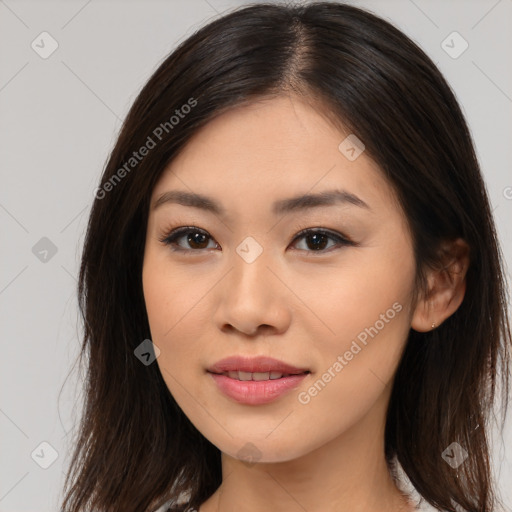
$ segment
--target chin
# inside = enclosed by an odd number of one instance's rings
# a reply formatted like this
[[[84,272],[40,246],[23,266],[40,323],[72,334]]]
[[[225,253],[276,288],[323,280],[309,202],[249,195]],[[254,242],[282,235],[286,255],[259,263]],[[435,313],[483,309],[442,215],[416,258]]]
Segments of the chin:
[[[276,436],[273,440],[256,437],[251,437],[250,432],[246,432],[243,438],[235,439],[230,439],[229,442],[221,443],[214,443],[223,453],[250,466],[257,463],[275,463],[286,462],[297,459],[309,452],[311,448],[307,446],[298,438],[293,438],[289,436]]]

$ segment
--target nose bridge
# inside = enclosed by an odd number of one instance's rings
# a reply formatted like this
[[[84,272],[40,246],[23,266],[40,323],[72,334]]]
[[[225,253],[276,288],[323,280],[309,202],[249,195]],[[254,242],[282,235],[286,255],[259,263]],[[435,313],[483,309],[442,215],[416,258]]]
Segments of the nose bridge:
[[[241,298],[245,300],[262,301],[268,301],[272,292],[272,288],[273,284],[269,282],[272,274],[267,267],[272,266],[270,249],[265,250],[262,244],[257,241],[252,237],[246,237],[237,247],[232,256],[231,289],[234,296],[238,295],[237,300]]]
[[[281,331],[290,319],[287,305],[283,295],[282,285],[269,269],[275,267],[272,262],[272,254],[270,250],[265,250],[263,246],[254,239],[246,237],[233,252],[230,259],[230,265],[231,269],[221,290],[216,316],[216,320],[219,326],[229,324],[239,330],[248,333],[254,333],[260,325],[270,325]]]

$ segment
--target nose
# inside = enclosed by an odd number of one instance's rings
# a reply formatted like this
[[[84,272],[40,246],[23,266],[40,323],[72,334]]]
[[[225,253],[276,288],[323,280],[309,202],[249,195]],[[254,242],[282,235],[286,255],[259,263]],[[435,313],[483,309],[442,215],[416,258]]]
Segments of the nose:
[[[237,331],[249,336],[254,336],[258,334],[277,334],[282,333],[288,329],[291,319],[291,294],[281,279],[277,277],[280,273],[271,262],[269,256],[264,252],[254,261],[249,263],[237,254],[233,255],[231,271],[226,275],[217,288],[217,294],[216,298],[217,305],[214,315],[214,320],[219,329],[225,332],[232,331]]]

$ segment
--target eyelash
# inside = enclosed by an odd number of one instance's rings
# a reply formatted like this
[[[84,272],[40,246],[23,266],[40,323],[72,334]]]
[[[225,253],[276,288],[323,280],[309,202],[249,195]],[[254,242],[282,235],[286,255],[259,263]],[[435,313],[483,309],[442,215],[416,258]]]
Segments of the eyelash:
[[[208,249],[184,249],[175,244],[175,241],[187,234],[192,233],[199,233],[206,236],[211,240],[215,241],[208,232],[200,228],[193,226],[183,226],[175,229],[166,231],[164,235],[159,238],[160,242],[169,247],[173,251],[192,256],[195,253],[201,253]],[[302,238],[312,234],[318,234],[326,236],[332,240],[336,241],[339,248],[347,246],[356,246],[357,244],[345,236],[340,233],[323,228],[305,228],[299,227],[300,231],[295,236],[291,242],[294,243]],[[321,255],[330,252],[336,246],[332,246],[328,249],[322,249],[317,251],[301,249],[297,249],[308,253]]]

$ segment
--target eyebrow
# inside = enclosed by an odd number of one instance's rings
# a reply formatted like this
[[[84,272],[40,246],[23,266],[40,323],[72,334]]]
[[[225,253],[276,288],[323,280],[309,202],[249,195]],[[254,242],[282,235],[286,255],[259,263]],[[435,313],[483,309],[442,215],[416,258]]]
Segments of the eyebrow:
[[[273,214],[277,215],[319,207],[331,206],[338,204],[346,204],[355,206],[372,211],[369,205],[357,196],[347,191],[335,189],[337,190],[330,190],[315,194],[306,194],[294,197],[276,201],[272,207]],[[154,201],[152,208],[153,210],[164,204],[179,204],[185,206],[193,207],[219,215],[225,215],[225,209],[217,202],[213,199],[204,195],[179,190],[165,192]]]

